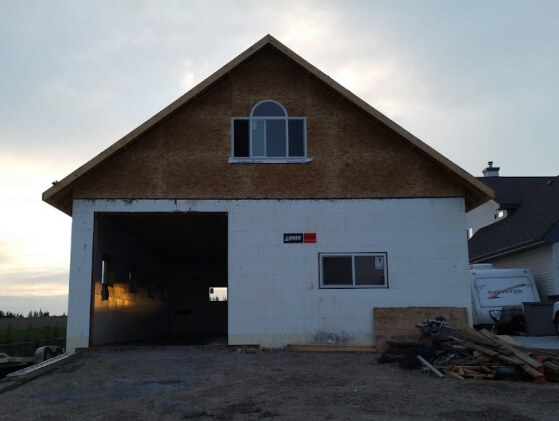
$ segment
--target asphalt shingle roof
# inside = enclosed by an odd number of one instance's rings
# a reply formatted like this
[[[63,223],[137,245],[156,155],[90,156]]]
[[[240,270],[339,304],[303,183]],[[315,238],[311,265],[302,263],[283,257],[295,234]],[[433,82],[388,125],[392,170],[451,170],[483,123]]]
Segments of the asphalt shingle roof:
[[[494,190],[496,194],[495,200],[500,204],[500,208],[507,210],[508,216],[500,221],[480,229],[469,241],[470,263],[483,261],[495,256],[514,252],[522,249],[559,241],[559,175],[551,177],[480,177],[479,179]]]

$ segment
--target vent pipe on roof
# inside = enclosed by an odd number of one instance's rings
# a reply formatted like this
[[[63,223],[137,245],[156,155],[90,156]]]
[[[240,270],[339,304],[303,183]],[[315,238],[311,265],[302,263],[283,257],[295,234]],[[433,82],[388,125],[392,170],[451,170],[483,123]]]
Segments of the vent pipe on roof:
[[[484,169],[482,171],[484,177],[498,177],[500,168],[498,167],[493,167],[493,161],[489,161],[488,163],[488,167],[487,167]]]

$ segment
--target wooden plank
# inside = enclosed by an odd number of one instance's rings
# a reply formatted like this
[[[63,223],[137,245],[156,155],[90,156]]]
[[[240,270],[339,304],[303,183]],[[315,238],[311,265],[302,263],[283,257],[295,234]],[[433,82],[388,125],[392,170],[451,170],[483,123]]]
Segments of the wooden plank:
[[[467,328],[463,328],[458,330],[458,336],[462,337],[483,345],[495,346],[496,345],[492,339],[486,337],[479,332],[469,327]]]
[[[451,367],[458,369],[475,370],[479,369],[479,367],[481,366],[472,364],[470,365],[455,365]]]
[[[516,366],[520,366],[524,363],[521,360],[515,357],[511,357],[500,354],[496,357],[500,360]]]
[[[508,357],[503,355],[499,355],[498,357],[499,359],[508,363],[512,365],[514,365],[520,368],[533,378],[538,378],[543,376],[543,374],[529,365],[528,364],[524,364],[519,358],[515,357]]]
[[[495,341],[495,339],[498,337],[485,329],[482,329],[477,332],[482,335],[483,338],[490,341],[496,346],[498,345]]]
[[[490,368],[484,365],[480,365],[481,372],[482,371],[483,371],[488,374],[494,374],[494,370],[493,370]]]
[[[559,364],[556,363],[548,360],[544,360],[543,364],[546,369],[553,371],[551,372],[559,373]]]
[[[466,341],[463,340],[458,338],[453,338],[458,341],[462,344],[470,348],[478,351],[482,353],[483,354],[493,357],[499,354],[499,353],[495,351],[474,343]]]
[[[287,351],[304,352],[377,352],[376,346],[356,346],[342,345],[314,344],[287,344]]]
[[[521,368],[528,374],[534,378],[539,378],[544,376],[544,374],[540,373],[540,372],[529,365],[528,364],[524,364],[519,367]]]
[[[460,380],[464,380],[464,377],[461,376],[450,370],[444,370],[445,373],[454,378]]]
[[[485,328],[479,331],[485,335],[492,338],[495,342],[508,351],[513,353],[516,357],[520,359],[525,363],[529,365],[534,368],[540,368],[544,365],[527,354],[515,348],[514,346],[507,343],[495,335],[489,332]]]

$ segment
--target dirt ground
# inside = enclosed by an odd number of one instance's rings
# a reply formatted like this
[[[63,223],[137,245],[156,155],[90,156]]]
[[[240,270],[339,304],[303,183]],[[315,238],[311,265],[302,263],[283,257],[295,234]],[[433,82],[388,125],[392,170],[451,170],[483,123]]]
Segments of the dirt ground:
[[[303,352],[243,350],[221,346],[191,346],[160,348],[135,348],[89,351],[74,356],[67,362],[49,373],[9,390],[5,382],[0,387],[0,420],[170,420],[192,419],[201,420],[370,420],[555,420],[559,418],[559,383],[538,384],[516,381],[439,379],[431,373],[404,369],[392,364],[378,364],[374,353]]]

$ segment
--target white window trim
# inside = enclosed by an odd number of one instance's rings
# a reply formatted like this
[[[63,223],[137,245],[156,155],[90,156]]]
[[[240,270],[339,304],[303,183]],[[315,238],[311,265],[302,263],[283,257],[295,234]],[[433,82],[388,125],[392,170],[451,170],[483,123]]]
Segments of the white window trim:
[[[341,252],[339,253],[319,253],[319,285],[321,289],[389,289],[388,272],[388,259],[387,252]],[[382,256],[384,259],[384,277],[385,283],[382,285],[355,285],[355,256]],[[331,285],[333,284],[325,285],[323,283],[323,257],[343,257],[345,256],[352,257],[352,276],[353,284],[351,285],[345,284]]]
[[[254,104],[248,117],[231,117],[231,152],[232,154],[229,158],[229,163],[291,163],[298,164],[311,162],[312,158],[307,156],[307,121],[306,117],[290,117],[282,104],[277,101],[270,99],[266,99]],[[252,156],[252,129],[254,120],[283,120],[286,124],[285,136],[286,156],[280,157]],[[248,120],[249,128],[249,157],[237,157],[233,156],[234,150],[234,120]],[[303,149],[304,147],[303,156],[289,157],[289,120],[303,120]],[[272,102],[279,106],[284,112],[285,116],[254,116],[253,114],[256,108],[261,104],[267,102]],[[264,144],[266,147],[266,140]]]
[[[253,158],[247,157],[229,157],[229,163],[238,163],[265,164],[301,164],[308,163],[312,161],[312,157],[303,158],[295,157],[277,158],[257,157]]]

